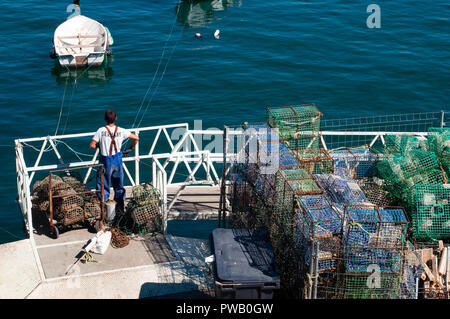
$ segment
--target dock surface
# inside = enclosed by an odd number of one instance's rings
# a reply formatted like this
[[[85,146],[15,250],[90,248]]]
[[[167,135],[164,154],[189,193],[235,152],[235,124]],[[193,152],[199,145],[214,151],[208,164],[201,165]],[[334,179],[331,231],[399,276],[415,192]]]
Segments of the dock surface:
[[[211,254],[209,241],[161,234],[131,237],[130,242],[126,247],[117,249],[109,246],[104,255],[92,254],[96,262],[77,263],[68,275],[64,275],[68,268],[75,262],[90,239],[96,234],[84,227],[61,233],[58,239],[51,238],[48,234],[48,226],[37,216],[33,216],[33,233],[30,239],[6,244],[0,246],[0,298],[73,298],[104,299],[164,298],[181,296],[185,298],[212,298],[214,283],[204,259]],[[183,192],[169,214],[170,219],[216,219],[219,202],[219,187],[188,186]],[[176,189],[168,190],[168,201],[175,196]]]

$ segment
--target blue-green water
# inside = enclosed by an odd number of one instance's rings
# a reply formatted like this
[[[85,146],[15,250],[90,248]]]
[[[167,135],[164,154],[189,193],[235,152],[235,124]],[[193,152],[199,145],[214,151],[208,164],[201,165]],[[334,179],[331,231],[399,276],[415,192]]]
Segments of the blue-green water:
[[[273,106],[314,102],[326,116],[373,115],[400,112],[448,110],[450,74],[450,4],[446,1],[376,1],[381,9],[381,29],[369,29],[366,25],[366,7],[375,1],[304,1],[290,0],[268,1],[242,0],[204,1],[190,5],[188,0],[177,6],[177,1],[145,0],[116,1],[82,0],[82,13],[101,22],[109,28],[115,40],[114,55],[106,67],[82,73],[75,86],[72,76],[66,83],[66,73],[55,67],[55,62],[48,57],[53,31],[68,15],[66,8],[70,1],[3,1],[0,25],[0,105],[1,148],[0,159],[3,168],[0,172],[0,243],[24,238],[21,217],[17,207],[13,139],[20,137],[47,136],[55,133],[64,94],[63,116],[58,133],[76,133],[94,130],[103,123],[102,118],[105,108],[114,108],[119,113],[119,125],[130,127],[163,56],[153,87],[145,100],[144,109],[153,95],[149,109],[140,126],[185,122],[201,119],[205,128],[251,121],[264,121],[266,105]],[[221,29],[220,40],[213,39],[215,29]],[[194,37],[196,31],[204,35],[200,40]],[[86,148],[79,151],[92,152]]]

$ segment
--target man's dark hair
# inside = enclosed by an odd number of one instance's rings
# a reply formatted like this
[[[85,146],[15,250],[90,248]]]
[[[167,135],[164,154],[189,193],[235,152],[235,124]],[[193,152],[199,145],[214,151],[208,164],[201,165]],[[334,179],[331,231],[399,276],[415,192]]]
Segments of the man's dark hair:
[[[109,124],[113,124],[116,120],[117,115],[116,114],[114,110],[113,110],[110,109],[105,112],[105,118],[104,118],[108,125]]]
[[[76,5],[79,5],[80,1],[81,0],[75,0],[72,2]]]

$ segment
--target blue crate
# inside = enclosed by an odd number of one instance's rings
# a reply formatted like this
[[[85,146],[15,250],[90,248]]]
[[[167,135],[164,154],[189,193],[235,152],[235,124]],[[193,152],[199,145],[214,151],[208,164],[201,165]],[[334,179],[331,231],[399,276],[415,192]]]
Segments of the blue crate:
[[[324,194],[320,194],[318,195],[305,195],[297,196],[297,200],[299,204],[297,223],[299,230],[305,238],[312,238],[324,236],[329,236],[341,233],[343,221],[342,215],[336,210],[332,204]]]
[[[369,266],[377,265],[380,272],[398,273],[402,270],[405,246],[405,239],[408,223],[404,210],[400,208],[381,208],[359,205],[346,207],[346,213],[347,225],[344,237],[343,249],[344,255],[344,263],[347,272],[367,272]]]

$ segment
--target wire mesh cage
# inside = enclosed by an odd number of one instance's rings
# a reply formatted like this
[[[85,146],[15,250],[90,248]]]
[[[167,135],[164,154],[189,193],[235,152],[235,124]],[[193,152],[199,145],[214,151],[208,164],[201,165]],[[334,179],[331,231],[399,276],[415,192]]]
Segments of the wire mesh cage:
[[[157,188],[153,187],[153,185],[149,184],[139,184],[141,185],[137,185],[132,188],[132,196],[133,198],[139,206],[144,206],[146,205],[158,203],[160,200],[160,194]]]
[[[450,128],[431,128],[428,130],[427,145],[427,149],[432,152],[434,152],[440,161],[442,165],[449,175],[450,173]]]
[[[85,202],[85,208],[86,218],[91,218],[100,217],[101,215],[101,205],[100,201],[96,198]]]
[[[72,189],[69,185],[65,185],[67,187],[58,189],[53,192],[55,200],[54,203],[55,209],[63,212],[68,210],[74,207],[81,207],[85,204],[82,196],[78,195],[76,191]]]
[[[401,296],[401,276],[397,273],[380,273],[376,272],[356,273],[344,273],[338,275],[338,281],[339,285],[338,294],[338,298],[347,299],[399,299]]]
[[[333,161],[333,173],[345,178],[356,179],[367,177],[372,177],[376,175],[376,164],[378,160],[378,156],[368,148],[347,148],[345,149],[341,149],[330,151],[329,153]]]
[[[398,156],[408,154],[412,150],[420,148],[420,140],[416,136],[406,135],[387,135],[383,138],[385,139],[385,143],[383,148],[382,153],[386,154],[390,154]]]
[[[413,196],[415,204],[412,211],[413,228],[415,237],[419,239],[443,239],[450,238],[450,184],[420,184],[415,186],[415,192]]]
[[[319,186],[324,189],[326,193],[335,206],[343,213],[344,205],[363,203],[369,203],[369,202],[356,181],[349,179],[343,178],[337,175],[331,174],[314,174],[314,178]]]
[[[269,107],[267,110],[267,122],[270,127],[274,128],[278,128],[281,139],[298,139],[298,149],[318,148],[319,142],[319,138],[321,127],[321,120],[322,114],[314,104],[306,104],[304,105],[297,105],[282,107]]]
[[[140,224],[136,226],[136,233],[137,233],[142,236],[152,233],[160,232],[162,228],[162,220],[160,215],[157,215],[156,217],[148,221],[143,224]]]
[[[396,182],[402,182],[411,177],[424,172],[435,169],[439,169],[439,163],[435,153],[421,150],[412,150],[408,155],[390,158],[381,162],[377,166],[380,174],[385,180]]]
[[[154,219],[160,215],[160,210],[158,205],[154,204],[150,204],[142,206],[140,206],[134,200],[133,202],[129,207],[131,208],[130,213],[132,218],[135,222],[136,224],[141,225],[145,224],[151,220]]]
[[[48,192],[49,192],[48,188],[50,177],[48,176],[43,179],[44,180],[36,181],[33,186],[32,189],[33,196],[39,197],[43,200],[49,199],[48,198]],[[63,182],[62,178],[57,175],[52,175],[52,182],[56,184],[62,182]]]
[[[275,211],[294,211],[294,195],[322,194],[323,192],[314,180],[311,174],[309,174],[306,170],[299,166],[294,169],[281,169],[276,173],[275,180],[275,195],[273,198],[273,206]]]
[[[374,177],[372,178],[364,178],[357,180],[357,182],[361,190],[364,194],[369,202],[379,207],[390,206],[392,202],[390,194],[386,189],[386,184],[384,180]]]
[[[295,196],[298,204],[297,227],[298,232],[303,238],[314,239],[322,237],[331,237],[329,236],[340,234],[343,223],[343,217],[337,210],[324,193],[317,195],[305,195]]]
[[[271,211],[261,196],[256,192],[255,187],[245,180],[245,177],[239,174],[233,174],[231,181],[231,192],[230,200],[232,211],[230,218],[230,227],[235,228],[245,228],[249,229],[254,228],[254,229],[266,227],[270,224]]]
[[[349,205],[345,207],[345,217],[348,222],[343,234],[344,240],[344,265],[347,272],[368,272],[370,268],[376,266],[379,272],[397,273],[401,273],[404,263],[406,247],[406,238],[408,227],[408,221],[405,212],[403,208],[377,208],[376,206],[364,205]]]
[[[417,299],[419,290],[419,281],[424,270],[420,257],[415,251],[415,247],[410,243],[409,243],[406,257],[405,261],[405,265],[403,273],[401,287],[402,291],[401,296],[402,299]]]
[[[71,208],[65,211],[64,210],[62,221],[63,225],[66,226],[72,225],[79,222],[83,221],[85,217],[84,214],[84,209],[79,206],[75,206]]]
[[[310,174],[331,173],[333,172],[333,161],[329,153],[324,149],[318,149],[312,150],[297,151],[295,150],[292,151],[301,166],[307,170]]]

